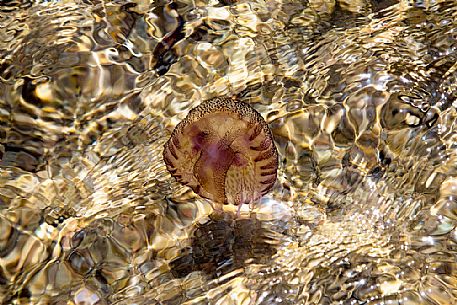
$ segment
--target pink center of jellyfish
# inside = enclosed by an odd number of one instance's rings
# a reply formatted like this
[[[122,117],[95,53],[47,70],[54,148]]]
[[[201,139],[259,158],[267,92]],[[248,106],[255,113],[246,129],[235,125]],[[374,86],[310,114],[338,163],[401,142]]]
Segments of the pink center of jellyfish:
[[[268,126],[259,113],[247,104],[224,98],[216,98],[205,102],[190,111],[186,118],[180,123],[176,127],[164,148],[163,156],[168,170],[177,180],[190,187],[201,196],[212,200],[216,203],[240,205],[244,203],[248,204],[258,199],[269,191],[275,183],[278,164],[278,155]]]

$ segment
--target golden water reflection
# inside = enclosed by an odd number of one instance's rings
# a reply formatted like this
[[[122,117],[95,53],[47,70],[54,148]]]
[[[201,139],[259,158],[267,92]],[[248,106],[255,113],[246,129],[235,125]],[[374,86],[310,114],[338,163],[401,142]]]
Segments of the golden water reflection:
[[[0,304],[409,304],[455,304],[456,294],[457,191],[456,106],[457,86],[457,5],[452,1],[285,0],[277,1],[135,1],[64,1],[12,2],[0,5]],[[171,178],[162,158],[163,147],[175,126],[201,101],[224,96],[246,102],[262,115],[272,132],[279,155],[278,179],[272,190],[254,205],[242,207],[239,217],[235,217],[236,207],[226,205],[224,213],[213,213],[211,202]]]

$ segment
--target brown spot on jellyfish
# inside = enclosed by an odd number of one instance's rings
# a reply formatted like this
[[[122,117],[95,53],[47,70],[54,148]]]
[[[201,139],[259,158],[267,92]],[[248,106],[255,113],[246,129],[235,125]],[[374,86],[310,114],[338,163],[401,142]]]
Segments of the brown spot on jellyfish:
[[[276,180],[278,161],[278,154],[270,131],[266,123],[259,113],[246,103],[226,98],[215,98],[202,103],[190,111],[185,119],[177,125],[164,148],[163,157],[168,170],[179,182],[192,188],[194,192],[219,204],[230,204],[239,205],[252,203],[267,193],[273,186]]]

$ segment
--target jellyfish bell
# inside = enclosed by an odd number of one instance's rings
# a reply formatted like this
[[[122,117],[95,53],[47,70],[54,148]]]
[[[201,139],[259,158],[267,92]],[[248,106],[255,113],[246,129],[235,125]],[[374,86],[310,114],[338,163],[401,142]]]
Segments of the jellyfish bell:
[[[278,164],[278,154],[268,126],[260,114],[247,104],[226,98],[216,98],[204,102],[190,111],[186,118],[176,126],[170,138],[165,145],[163,155],[168,171],[180,182],[192,188],[194,192],[212,201],[216,204],[232,204],[236,205],[249,204],[254,202],[271,190],[275,182]]]

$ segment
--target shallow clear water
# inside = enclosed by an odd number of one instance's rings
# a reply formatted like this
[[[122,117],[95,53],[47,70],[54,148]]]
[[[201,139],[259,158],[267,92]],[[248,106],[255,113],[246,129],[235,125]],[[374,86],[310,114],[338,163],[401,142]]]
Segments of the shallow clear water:
[[[301,0],[115,1],[0,1],[0,304],[457,304],[457,3],[450,1]],[[267,120],[279,153],[278,179],[272,191],[236,217],[232,206],[222,214],[212,215],[211,203],[175,181],[165,168],[161,152],[173,129],[193,107],[212,97],[230,96],[250,104]]]

